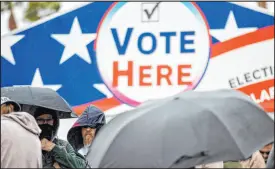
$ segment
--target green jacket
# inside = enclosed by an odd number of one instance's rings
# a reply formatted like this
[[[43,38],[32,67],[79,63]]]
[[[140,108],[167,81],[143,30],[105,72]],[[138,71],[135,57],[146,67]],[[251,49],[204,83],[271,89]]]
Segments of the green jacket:
[[[43,168],[54,168],[53,166],[54,162],[57,162],[60,166],[62,168],[88,168],[89,166],[84,157],[78,153],[74,151],[74,150],[70,144],[66,141],[58,139],[55,139],[53,142],[56,144],[52,151],[48,152],[43,152],[43,159],[42,157],[43,163]]]

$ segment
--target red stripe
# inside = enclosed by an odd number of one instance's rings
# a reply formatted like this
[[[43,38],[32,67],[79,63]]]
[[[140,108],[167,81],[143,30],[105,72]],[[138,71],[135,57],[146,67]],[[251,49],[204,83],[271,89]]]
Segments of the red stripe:
[[[95,102],[90,102],[85,104],[73,107],[74,112],[78,114],[78,115],[82,115],[81,114],[88,106],[92,104],[93,105],[97,107],[103,111],[105,111],[120,105],[121,104],[116,98],[112,97],[113,98],[106,98],[99,100],[93,101]]]
[[[268,80],[258,83],[252,84],[248,86],[247,86],[237,89],[248,95],[252,94],[257,98],[255,99],[259,99],[261,98],[261,94],[264,89],[265,91],[263,92],[267,92],[268,96],[269,95],[271,94],[269,93],[274,91],[270,91],[268,90],[272,87],[274,87],[274,79],[270,79],[272,80]],[[269,99],[271,100],[265,100],[258,104],[267,112],[274,113],[274,98]]]
[[[212,53],[211,58],[217,57],[218,56],[222,54],[238,48],[239,48],[252,44],[263,41],[271,39],[275,38],[274,37],[274,25],[270,26],[269,26],[259,29],[256,31],[231,39],[220,43],[218,43],[212,46]]]

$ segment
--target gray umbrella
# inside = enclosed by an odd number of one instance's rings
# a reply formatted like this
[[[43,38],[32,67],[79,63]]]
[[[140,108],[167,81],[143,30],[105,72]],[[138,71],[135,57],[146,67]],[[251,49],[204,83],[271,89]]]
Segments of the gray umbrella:
[[[239,92],[232,90],[218,90],[220,91],[202,92],[196,92],[192,91],[182,93],[176,96],[143,105],[131,111],[123,113],[119,115],[104,126],[95,139],[86,158],[94,168],[146,168],[187,168],[219,161],[239,160],[246,159],[256,151],[262,147],[274,141],[274,122],[264,111],[246,96]]]
[[[70,118],[74,114],[70,106],[58,93],[51,89],[47,88],[42,88],[25,86],[22,86],[18,87],[5,87],[1,88],[1,96],[7,97],[17,102],[22,105],[22,111],[27,111],[25,112],[33,113],[37,107],[42,107],[54,110],[58,112],[60,118]]]
[[[266,168],[274,168],[274,143],[272,147],[272,148],[268,157],[267,164],[266,163]]]

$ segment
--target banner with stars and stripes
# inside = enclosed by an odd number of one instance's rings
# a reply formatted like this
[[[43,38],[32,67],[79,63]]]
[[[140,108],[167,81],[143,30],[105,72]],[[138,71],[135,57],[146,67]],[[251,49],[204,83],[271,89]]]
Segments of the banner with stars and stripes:
[[[51,88],[56,91],[72,105],[75,111],[79,114],[90,104],[94,104],[111,116],[134,107],[147,100],[169,96],[185,90],[208,90],[224,88],[232,88],[241,90],[252,98],[273,116],[274,108],[274,15],[256,7],[252,8],[228,2],[163,2],[159,3],[149,2],[93,2],[65,13],[55,15],[38,22],[25,29],[21,29],[1,37],[1,87],[8,86],[26,85]]]

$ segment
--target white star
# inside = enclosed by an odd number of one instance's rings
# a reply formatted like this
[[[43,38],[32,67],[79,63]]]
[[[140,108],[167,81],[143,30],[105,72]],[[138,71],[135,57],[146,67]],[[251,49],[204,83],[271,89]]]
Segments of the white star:
[[[113,95],[106,86],[105,84],[94,84],[93,87],[95,88],[103,94],[108,98],[114,97],[113,96]]]
[[[63,86],[59,84],[57,85],[44,85],[39,69],[40,68],[37,68],[34,75],[31,85],[31,87],[39,87],[46,88],[50,88],[55,91],[59,90],[59,89]]]
[[[85,61],[90,64],[91,64],[91,59],[89,55],[89,53],[86,46],[92,41],[96,38],[96,33],[86,34],[82,34],[81,28],[78,21],[77,17],[75,17],[69,34],[52,34],[51,37],[55,39],[60,43],[64,45],[65,49],[64,50],[60,61],[60,65],[69,59],[75,54],[76,54]]]
[[[239,28],[236,22],[234,15],[232,11],[230,11],[226,24],[224,29],[211,29],[210,32],[212,36],[213,36],[220,41],[225,41],[233,38],[247,33],[252,32],[257,30],[257,27],[253,27]]]
[[[27,86],[36,87],[45,88],[49,88],[55,91],[59,90],[62,86],[63,85],[58,84],[54,85],[44,85],[39,69],[40,68],[37,68],[34,75],[31,85],[14,85],[14,87]]]
[[[16,63],[14,58],[13,55],[11,47],[24,37],[24,35],[15,35],[11,36],[8,36],[1,38],[1,57],[5,58],[8,61],[12,64],[15,65]]]

